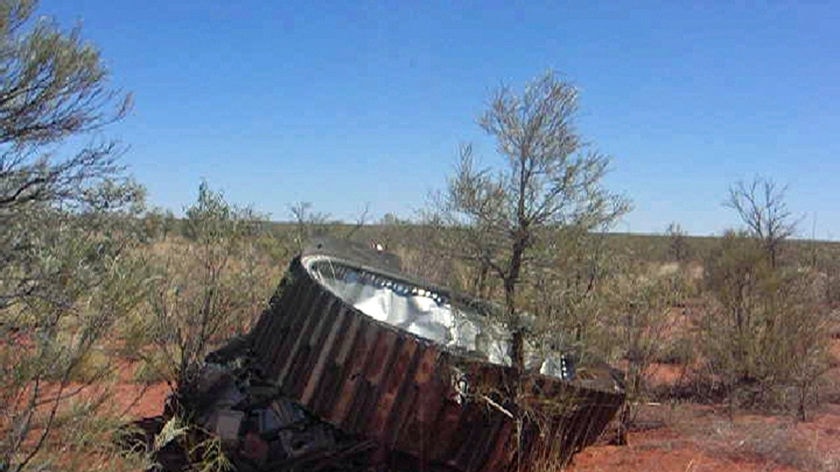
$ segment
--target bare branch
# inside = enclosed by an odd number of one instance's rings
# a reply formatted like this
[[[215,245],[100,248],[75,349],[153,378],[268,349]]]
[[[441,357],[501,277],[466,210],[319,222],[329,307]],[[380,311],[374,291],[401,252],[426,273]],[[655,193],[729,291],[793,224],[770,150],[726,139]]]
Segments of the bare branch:
[[[750,234],[761,241],[773,266],[775,266],[784,241],[795,234],[799,219],[794,219],[785,202],[786,186],[780,188],[773,180],[756,177],[749,184],[741,181],[730,187],[728,197],[723,205],[734,210],[742,221],[747,227]]]

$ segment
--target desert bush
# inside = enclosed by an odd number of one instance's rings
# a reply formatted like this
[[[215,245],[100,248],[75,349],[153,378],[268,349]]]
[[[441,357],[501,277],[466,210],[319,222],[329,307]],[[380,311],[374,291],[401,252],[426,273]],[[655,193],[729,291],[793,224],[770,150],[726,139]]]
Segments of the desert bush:
[[[455,229],[451,234],[457,238],[450,247],[460,252],[461,260],[470,263],[499,282],[503,291],[498,300],[503,309],[503,320],[511,333],[510,357],[514,368],[521,371],[524,366],[524,348],[528,323],[522,305],[523,296],[521,287],[528,284],[527,274],[540,271],[531,270],[540,248],[546,245],[546,236],[553,243],[549,229],[568,228],[583,233],[608,227],[629,210],[629,201],[609,191],[602,184],[610,159],[589,146],[575,128],[578,108],[578,92],[573,85],[548,72],[526,85],[520,94],[504,86],[495,93],[487,109],[479,118],[479,126],[496,140],[499,164],[495,169],[478,165],[469,144],[460,149],[460,160],[454,176],[448,182],[446,190],[436,196],[434,213],[443,226]]]
[[[39,231],[45,238],[31,237],[29,251],[16,257],[26,257],[26,266],[5,266],[4,276],[16,278],[24,274],[38,278],[30,284],[26,293],[14,296],[0,311],[0,429],[4,435],[0,443],[0,457],[11,470],[23,470],[39,461],[38,452],[52,434],[54,422],[68,400],[90,385],[100,382],[111,374],[113,366],[109,357],[98,352],[100,344],[116,322],[137,306],[142,282],[139,267],[127,250],[131,244],[119,222],[106,215],[67,215],[45,210],[43,216],[30,213],[25,225],[28,231]]]
[[[159,208],[152,208],[145,211],[142,217],[142,225],[144,238],[144,242],[149,243],[159,240],[166,240],[169,235],[174,234],[180,230],[180,226],[179,221],[171,210],[166,210]]]
[[[657,363],[679,366],[688,367],[694,360],[696,356],[695,347],[695,340],[692,333],[686,333],[684,334],[677,334],[673,337],[665,340],[655,360]]]
[[[769,408],[793,408],[800,419],[805,419],[805,412],[820,379],[828,368],[828,344],[830,331],[829,310],[825,291],[820,288],[818,271],[803,266],[794,258],[782,258],[783,250],[790,249],[788,239],[796,230],[796,223],[784,200],[785,189],[766,179],[756,178],[749,184],[740,183],[730,188],[729,197],[725,204],[735,210],[746,227],[744,232],[728,231],[706,261],[706,283],[711,300],[701,323],[702,348],[710,379],[719,382],[728,393],[730,409],[736,404]]]
[[[66,414],[72,419],[92,415],[92,410],[81,411],[68,407],[70,399],[81,394],[112,372],[108,358],[96,353],[115,322],[136,307],[142,281],[132,249],[139,243],[135,217],[142,208],[143,190],[128,179],[118,162],[119,145],[98,136],[106,125],[123,117],[129,105],[128,97],[107,88],[108,74],[95,47],[83,41],[78,28],[66,32],[46,17],[31,21],[36,5],[33,1],[7,0],[0,2],[0,134],[0,471],[42,469],[50,463],[49,447],[56,436],[56,426]]]
[[[818,286],[821,290],[825,299],[826,303],[835,308],[840,307],[840,244],[832,242],[819,242],[811,240],[808,244],[808,248],[802,251],[802,255],[800,258],[800,265],[814,272]]]
[[[615,322],[608,325],[622,356],[627,362],[627,384],[628,396],[637,399],[643,396],[646,390],[645,377],[652,363],[665,352],[670,337],[674,335],[674,326],[677,321],[673,316],[672,309],[682,298],[683,289],[680,278],[673,274],[647,274],[642,270],[631,270],[612,284],[610,304],[610,312]]]
[[[638,405],[650,397],[650,375],[654,372],[653,365],[666,351],[670,339],[676,335],[681,320],[675,316],[674,307],[684,298],[685,284],[680,272],[663,272],[654,264],[639,263],[631,259],[616,257],[612,259],[612,273],[602,284],[602,311],[597,325],[591,328],[597,335],[596,341],[603,351],[605,357],[625,367],[624,382],[627,400],[618,417],[618,441],[624,443],[626,431],[637,421]]]
[[[617,273],[617,252],[606,247],[604,234],[585,231],[578,228],[566,228],[553,234],[550,242],[534,251],[534,260],[526,273],[526,282],[522,288],[522,301],[523,310],[534,315],[534,322],[529,328],[528,334],[532,342],[576,351],[580,365],[596,364],[610,356],[610,342],[605,340],[603,319],[606,312],[607,281]]]
[[[666,231],[668,238],[668,250],[669,256],[673,261],[681,263],[688,261],[692,254],[690,246],[684,230],[679,224],[674,222],[669,225]]]
[[[774,259],[768,256],[766,243],[743,234],[729,232],[723,238],[719,249],[706,264],[708,289],[713,298],[701,322],[701,345],[708,375],[720,382],[729,393],[730,405],[740,404],[748,406],[768,408],[786,407],[795,409],[799,417],[804,419],[806,407],[817,383],[828,367],[829,318],[823,299],[815,288],[811,272],[774,265]]]
[[[212,191],[206,183],[201,183],[197,201],[186,210],[186,216],[182,223],[183,237],[160,240],[146,255],[150,274],[145,307],[146,316],[136,318],[133,325],[125,330],[133,336],[145,336],[145,342],[131,341],[141,346],[147,343],[153,348],[140,348],[139,355],[180,391],[189,391],[204,357],[208,352],[230,337],[246,332],[266,304],[272,289],[279,277],[281,267],[267,255],[262,244],[263,232],[263,219],[248,209],[229,205],[220,193]]]

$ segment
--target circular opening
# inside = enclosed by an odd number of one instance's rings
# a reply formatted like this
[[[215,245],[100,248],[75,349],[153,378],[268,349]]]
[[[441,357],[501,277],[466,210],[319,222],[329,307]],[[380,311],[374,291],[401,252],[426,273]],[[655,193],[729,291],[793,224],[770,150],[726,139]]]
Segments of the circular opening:
[[[511,366],[509,353],[511,335],[502,322],[476,308],[454,304],[448,294],[443,290],[422,286],[388,275],[358,267],[327,256],[310,256],[304,260],[304,266],[317,281],[346,303],[374,319],[433,342],[451,352],[479,359],[495,364]],[[547,375],[568,379],[574,376],[574,370],[569,359],[560,354],[538,355],[530,346],[526,353],[526,367]]]
[[[467,308],[453,306],[448,296],[440,291],[423,287],[389,276],[355,267],[332,258],[322,257],[312,257],[307,260],[307,269],[320,283],[345,302],[372,318],[436,343],[447,349],[461,354],[474,355],[489,362],[505,365],[510,365],[508,353],[509,336],[499,323],[492,323],[488,317]]]

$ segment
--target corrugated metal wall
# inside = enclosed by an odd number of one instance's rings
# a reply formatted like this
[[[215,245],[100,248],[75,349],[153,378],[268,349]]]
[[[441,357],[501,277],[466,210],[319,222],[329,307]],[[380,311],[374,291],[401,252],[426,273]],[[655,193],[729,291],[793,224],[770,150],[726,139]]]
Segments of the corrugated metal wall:
[[[527,464],[549,446],[559,461],[566,462],[574,452],[595,439],[623,402],[623,393],[589,389],[556,379],[537,375],[524,379],[519,389],[508,387],[508,392],[518,391],[531,418],[540,417],[539,421],[525,421],[517,448],[517,424],[506,414],[477,395],[462,397],[453,386],[453,373],[461,372],[473,391],[482,392],[482,386],[503,386],[512,382],[512,370],[505,367],[462,359],[440,349],[432,343],[372,319],[346,304],[314,280],[298,258],[292,264],[278,292],[252,332],[258,363],[266,377],[276,382],[284,394],[297,401],[316,415],[349,433],[359,434],[378,440],[384,447],[415,457],[418,463],[466,472],[508,470],[518,464]],[[551,411],[546,403],[563,406]]]

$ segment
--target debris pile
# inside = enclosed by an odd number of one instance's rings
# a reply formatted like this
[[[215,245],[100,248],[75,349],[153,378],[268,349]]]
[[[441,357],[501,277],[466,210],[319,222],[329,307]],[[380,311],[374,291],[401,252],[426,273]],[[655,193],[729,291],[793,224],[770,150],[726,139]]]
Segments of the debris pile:
[[[488,316],[488,303],[458,297],[446,290],[402,274],[393,256],[341,242],[319,241],[292,262],[268,308],[249,335],[210,355],[193,393],[181,395],[195,422],[219,438],[238,470],[271,471],[320,470],[424,470],[444,472],[470,472],[508,470],[550,455],[556,463],[565,463],[581,448],[593,442],[624,401],[623,388],[607,368],[578,376],[571,358],[561,353],[531,354],[531,369],[521,374],[509,367],[507,334]]]
[[[259,377],[259,373],[247,362],[251,356],[244,355],[225,363],[207,363],[200,375],[192,406],[197,424],[220,439],[225,450],[232,459],[238,470],[290,471],[295,470],[358,470],[370,460],[365,457],[376,445],[374,441],[348,435],[311,415],[298,404],[280,394],[277,388]],[[354,458],[361,460],[356,462],[347,461]]]

